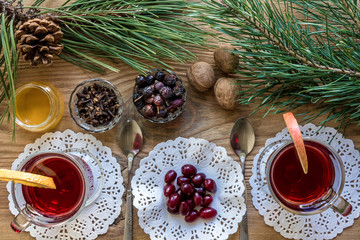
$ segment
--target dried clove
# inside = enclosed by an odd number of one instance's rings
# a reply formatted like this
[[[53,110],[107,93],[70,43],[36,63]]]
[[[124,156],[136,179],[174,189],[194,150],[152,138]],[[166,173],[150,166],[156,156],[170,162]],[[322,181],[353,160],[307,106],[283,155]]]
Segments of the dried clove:
[[[95,127],[106,125],[112,121],[119,112],[120,105],[117,99],[117,97],[113,89],[94,83],[94,84],[84,88],[82,91],[77,93],[77,99],[76,105],[79,115],[86,123]]]

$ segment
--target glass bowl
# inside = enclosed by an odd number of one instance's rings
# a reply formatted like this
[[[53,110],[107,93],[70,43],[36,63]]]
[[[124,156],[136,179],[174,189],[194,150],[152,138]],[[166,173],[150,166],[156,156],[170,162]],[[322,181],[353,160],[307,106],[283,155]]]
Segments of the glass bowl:
[[[187,94],[185,87],[181,78],[172,71],[164,69],[153,69],[143,75],[138,75],[135,80],[135,84],[133,94],[133,102],[140,115],[150,122],[161,123],[165,123],[173,120],[181,114],[185,106]]]
[[[123,100],[118,89],[108,81],[101,79],[91,79],[83,82],[76,86],[71,94],[69,102],[69,109],[72,118],[77,125],[87,131],[93,133],[98,133],[105,132],[113,128],[120,120],[123,110]],[[96,86],[97,89],[101,88],[107,90],[102,92],[101,91],[95,92],[92,94],[88,92],[92,86]],[[115,99],[115,101],[106,106],[108,99]],[[84,96],[91,94],[90,100]],[[80,101],[83,101],[80,109]],[[107,115],[111,119],[105,119]],[[83,100],[79,100],[82,96]],[[95,120],[93,116],[97,117]]]

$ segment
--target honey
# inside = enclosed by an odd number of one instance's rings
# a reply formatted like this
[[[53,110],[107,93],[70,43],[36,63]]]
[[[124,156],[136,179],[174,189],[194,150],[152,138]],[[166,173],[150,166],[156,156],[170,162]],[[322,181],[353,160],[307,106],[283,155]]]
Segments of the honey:
[[[43,131],[53,127],[57,125],[61,119],[64,110],[63,101],[61,96],[58,90],[51,85],[46,83],[38,82],[32,82],[21,86],[16,91],[16,123],[20,126],[27,130],[32,131]]]

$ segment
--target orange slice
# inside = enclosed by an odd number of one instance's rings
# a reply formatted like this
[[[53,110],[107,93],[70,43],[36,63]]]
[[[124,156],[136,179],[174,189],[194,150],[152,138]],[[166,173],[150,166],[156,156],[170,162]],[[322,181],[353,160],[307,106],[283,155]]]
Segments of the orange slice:
[[[295,117],[294,116],[291,112],[288,112],[282,115],[286,124],[287,128],[294,143],[295,148],[301,164],[304,173],[307,174],[308,170],[308,163],[307,156],[304,143],[300,129]]]
[[[27,172],[17,171],[4,169],[0,169],[0,180],[5,181],[14,181],[15,183],[19,183],[27,186],[36,187],[55,189],[56,189],[56,186],[53,180],[53,178],[41,175],[29,173]]]

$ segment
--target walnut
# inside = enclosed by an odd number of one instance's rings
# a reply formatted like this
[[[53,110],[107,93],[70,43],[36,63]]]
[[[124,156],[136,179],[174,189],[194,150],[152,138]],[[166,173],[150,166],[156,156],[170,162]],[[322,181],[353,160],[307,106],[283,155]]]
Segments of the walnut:
[[[230,51],[235,50],[230,44],[226,44],[221,46],[214,51],[214,58],[216,66],[225,74],[234,73],[239,63],[239,57]]]
[[[223,78],[218,79],[214,87],[214,91],[215,95],[217,101],[221,107],[227,110],[231,110],[235,108],[236,104],[236,95],[237,93],[240,89],[240,85],[236,85],[236,80],[231,78],[221,77]]]
[[[207,90],[213,86],[216,80],[214,71],[210,64],[209,64],[205,62],[195,62],[187,71],[187,77],[191,85],[195,87],[198,91],[203,92]]]

